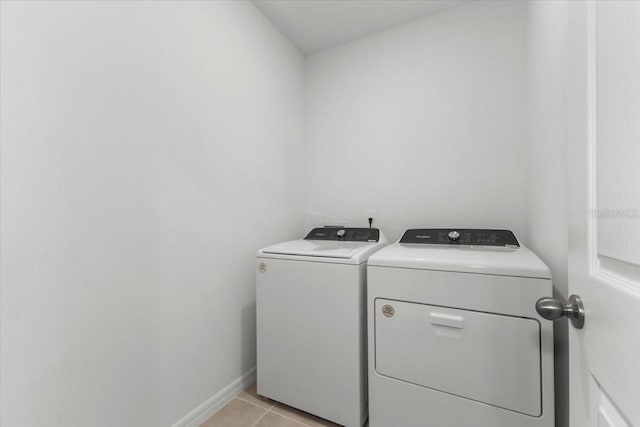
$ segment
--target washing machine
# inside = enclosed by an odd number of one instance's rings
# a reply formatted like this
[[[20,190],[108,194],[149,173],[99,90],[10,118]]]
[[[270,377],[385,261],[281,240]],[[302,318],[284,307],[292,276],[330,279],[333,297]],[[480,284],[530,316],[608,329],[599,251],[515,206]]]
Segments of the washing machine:
[[[257,393],[341,425],[352,427],[362,427],[367,415],[366,302],[366,264],[369,257],[388,243],[386,237],[377,228],[315,228],[303,239],[281,243],[259,250],[256,263],[257,321]]]
[[[553,427],[554,421],[553,325],[536,313],[535,304],[539,298],[552,296],[552,282],[549,269],[535,254],[520,244],[512,232],[507,230],[465,229],[410,229],[397,241],[368,258],[369,427]]]

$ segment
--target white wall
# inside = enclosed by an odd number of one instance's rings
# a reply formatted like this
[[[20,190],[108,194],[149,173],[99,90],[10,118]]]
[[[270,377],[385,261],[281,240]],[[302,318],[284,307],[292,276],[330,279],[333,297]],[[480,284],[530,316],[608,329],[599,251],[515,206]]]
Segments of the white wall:
[[[255,365],[254,260],[256,248],[302,234],[302,57],[249,2],[81,2],[2,2],[1,19],[1,366],[1,426],[161,426],[173,423]]]
[[[565,72],[567,17],[567,3],[563,1],[530,1],[527,6],[526,57],[527,138],[526,151],[526,203],[528,246],[545,261],[552,271],[556,296],[567,298],[568,239],[565,177],[567,161],[565,137]],[[568,427],[568,322],[555,322],[556,416],[556,427]]]
[[[306,61],[306,142],[307,174],[306,223],[308,227],[332,220],[345,220],[352,224],[366,225],[367,209],[377,210],[376,223],[394,240],[408,227],[458,226],[512,229],[526,241],[524,179],[524,43],[525,5],[520,2],[495,2],[475,1],[448,11],[309,56]]]

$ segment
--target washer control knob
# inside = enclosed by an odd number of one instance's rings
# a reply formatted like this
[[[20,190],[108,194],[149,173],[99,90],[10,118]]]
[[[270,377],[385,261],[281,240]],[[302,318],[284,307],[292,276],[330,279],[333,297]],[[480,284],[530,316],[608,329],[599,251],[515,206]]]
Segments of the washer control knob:
[[[344,238],[344,237],[346,233],[347,232],[343,229],[341,229],[337,231],[336,234],[340,239]]]
[[[451,241],[458,241],[460,238],[460,233],[456,231],[450,231],[452,232],[448,233],[448,236]]]

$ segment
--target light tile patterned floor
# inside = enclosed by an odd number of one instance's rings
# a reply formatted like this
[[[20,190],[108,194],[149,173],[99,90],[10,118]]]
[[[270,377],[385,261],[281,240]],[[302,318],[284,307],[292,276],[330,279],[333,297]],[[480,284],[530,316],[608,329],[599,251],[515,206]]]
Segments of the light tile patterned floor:
[[[303,426],[314,427],[338,427],[338,425],[331,422],[263,397],[258,395],[256,391],[256,384],[254,383],[246,389],[219,411],[202,424],[201,427],[299,427]]]

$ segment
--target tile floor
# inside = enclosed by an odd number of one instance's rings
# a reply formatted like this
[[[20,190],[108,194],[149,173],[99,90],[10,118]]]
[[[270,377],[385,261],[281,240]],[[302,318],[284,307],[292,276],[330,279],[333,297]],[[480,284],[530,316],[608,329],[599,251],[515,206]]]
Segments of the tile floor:
[[[254,383],[201,425],[201,427],[300,427],[304,426],[311,427],[338,427],[338,425],[331,422],[263,397],[258,395],[256,391],[256,384]]]

